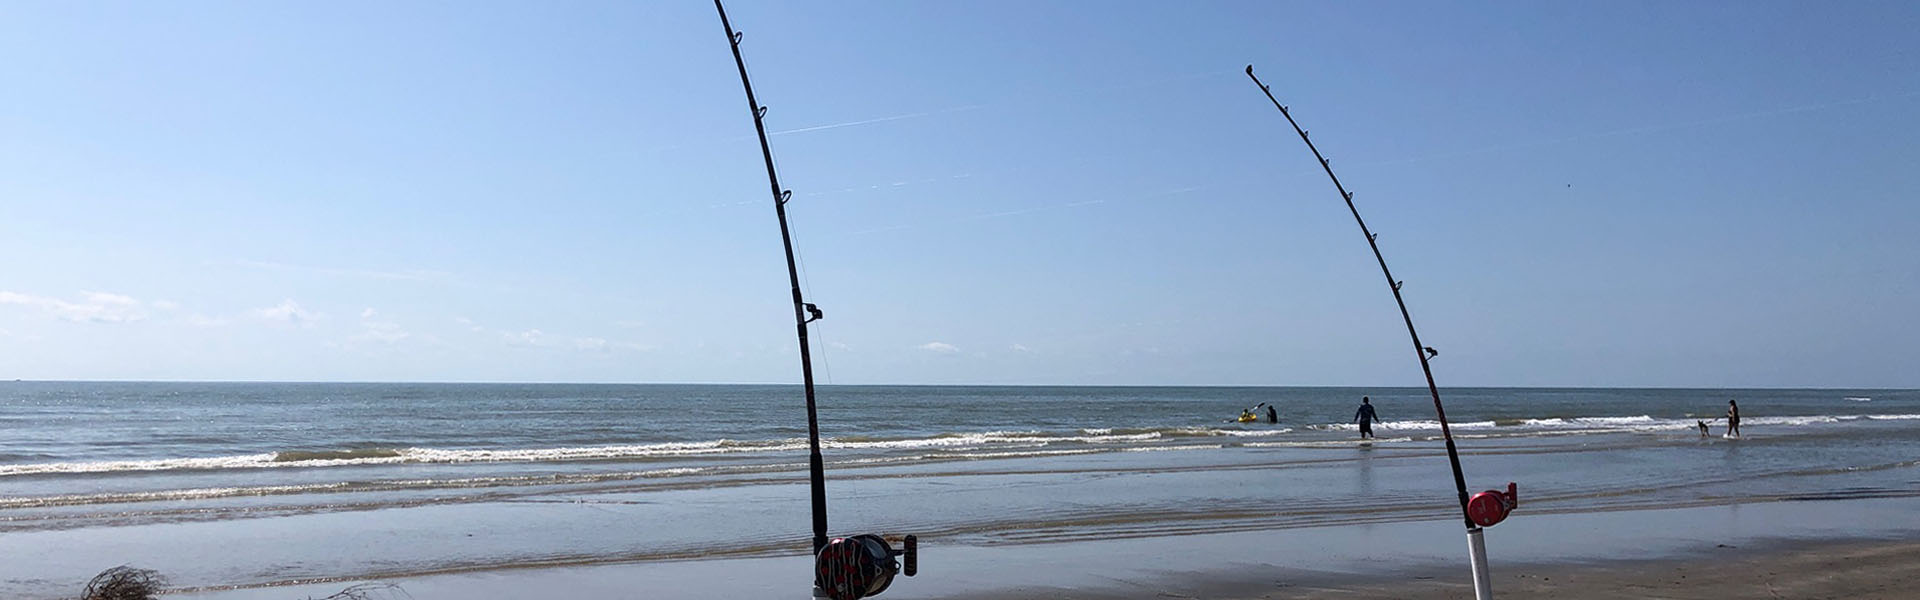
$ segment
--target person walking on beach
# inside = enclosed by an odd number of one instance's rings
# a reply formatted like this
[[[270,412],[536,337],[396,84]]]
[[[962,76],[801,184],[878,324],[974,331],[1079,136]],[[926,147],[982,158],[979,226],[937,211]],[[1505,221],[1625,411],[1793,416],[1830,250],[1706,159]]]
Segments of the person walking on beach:
[[[1731,437],[1740,437],[1739,424],[1740,417],[1736,401],[1730,399],[1727,414],[1728,423],[1727,430],[1727,435]]]
[[[1277,424],[1277,410],[1270,404],[1266,407],[1267,413],[1267,419],[1270,424]]]
[[[1358,423],[1362,439],[1375,437],[1372,430],[1371,423],[1379,419],[1375,410],[1370,403],[1370,398],[1363,396],[1362,404],[1358,409],[1353,421]]]

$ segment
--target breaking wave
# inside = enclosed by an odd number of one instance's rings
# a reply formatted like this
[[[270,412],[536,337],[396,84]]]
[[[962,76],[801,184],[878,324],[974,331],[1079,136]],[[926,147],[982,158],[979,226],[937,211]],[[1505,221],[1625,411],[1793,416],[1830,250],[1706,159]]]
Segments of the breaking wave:
[[[91,474],[154,471],[301,468],[430,463],[441,464],[522,462],[627,461],[736,455],[765,455],[806,450],[806,438],[727,440],[523,449],[368,448],[290,450],[229,456],[109,461],[0,464],[0,477],[58,474]],[[917,437],[847,436],[822,439],[823,448],[881,453],[920,452],[915,458],[977,459],[995,457],[1040,456],[1052,453],[1080,454],[1164,446],[1199,446],[1210,439],[1236,438],[1228,447],[1308,447],[1347,444],[1345,440],[1324,439],[1332,433],[1358,430],[1353,423],[1325,423],[1291,427],[1190,426],[1126,428],[1085,428],[1066,431],[1020,430],[947,433]],[[1638,415],[1621,417],[1506,418],[1450,423],[1450,427],[1464,437],[1545,436],[1594,433],[1641,433],[1688,430],[1709,419],[1667,418]],[[1864,415],[1758,416],[1743,420],[1749,426],[1798,427],[1870,420],[1920,420],[1920,414]],[[1387,443],[1429,439],[1441,429],[1439,423],[1430,419],[1379,422],[1376,427]]]

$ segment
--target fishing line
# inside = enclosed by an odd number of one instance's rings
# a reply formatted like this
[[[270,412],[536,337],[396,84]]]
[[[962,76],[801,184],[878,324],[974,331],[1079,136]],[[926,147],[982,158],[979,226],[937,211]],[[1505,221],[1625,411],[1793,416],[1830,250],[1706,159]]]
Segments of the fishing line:
[[[826,350],[827,346],[825,338],[823,320],[816,320],[813,326],[819,340],[822,366],[828,383],[832,382],[831,369]],[[803,290],[808,297],[815,297],[811,290],[810,277],[807,269],[803,251],[796,250],[795,255],[800,271]],[[800,246],[797,234],[793,236],[796,246]]]
[[[1308,131],[1301,127],[1286,106],[1280,104],[1269,87],[1254,74],[1252,65],[1247,65],[1245,72],[1286,119],[1312,153],[1339,193],[1366,239],[1393,294],[1406,326],[1429,389],[1444,441],[1469,541],[1469,552],[1476,600],[1492,600],[1491,579],[1488,567],[1482,527],[1494,525],[1504,520],[1517,504],[1517,486],[1510,482],[1506,491],[1490,490],[1469,497],[1457,449],[1432,372],[1430,361],[1439,354],[1435,349],[1421,343],[1402,293],[1403,281],[1394,278],[1377,243],[1378,235],[1369,229],[1354,203],[1353,193],[1346,190],[1331,168],[1329,160],[1321,154],[1310,138]]]
[[[1476,527],[1471,517],[1467,515],[1468,495],[1456,448],[1432,372],[1429,359],[1438,354],[1432,348],[1422,345],[1401,292],[1403,282],[1394,278],[1377,243],[1378,235],[1369,229],[1360,215],[1353,201],[1353,194],[1346,190],[1331,169],[1329,160],[1320,153],[1312,142],[1307,131],[1294,120],[1288,108],[1279,103],[1269,88],[1253,74],[1253,67],[1249,65],[1245,72],[1263,91],[1307,145],[1342,197],[1372,250],[1395,298],[1413,343],[1413,347],[1427,381],[1441,427],[1465,522],[1470,530]]]
[[[834,600],[854,600],[878,594],[887,589],[897,572],[913,577],[917,570],[917,537],[909,535],[902,538],[902,549],[896,551],[881,535],[865,534],[828,539],[825,479],[808,326],[824,317],[819,307],[806,301],[799,259],[796,254],[786,209],[793,192],[781,186],[764,119],[769,109],[756,99],[741,49],[744,34],[733,29],[720,0],[713,1],[724,28],[754,123],[781,234],[786,268],[792,296],[808,426],[808,465],[814,571],[811,589],[813,597],[824,597]]]
[[[804,300],[785,204],[791,199],[791,191],[781,187],[765,124],[768,107],[759,103],[755,97],[740,46],[744,34],[733,29],[719,0],[715,0],[715,6],[725,30],[754,123],[781,232],[794,309],[809,433],[809,480],[813,537],[813,553],[817,555],[828,546],[826,502],[823,461],[820,449],[819,431],[807,325],[821,315],[818,308]]]

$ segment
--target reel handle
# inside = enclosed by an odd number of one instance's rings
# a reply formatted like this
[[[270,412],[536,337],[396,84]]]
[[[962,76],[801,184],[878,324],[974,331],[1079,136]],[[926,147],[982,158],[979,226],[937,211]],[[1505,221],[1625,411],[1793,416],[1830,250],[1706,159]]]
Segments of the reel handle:
[[[917,572],[917,537],[913,535],[906,535],[903,540],[903,547],[900,553],[903,559],[903,574],[909,577],[915,576]]]

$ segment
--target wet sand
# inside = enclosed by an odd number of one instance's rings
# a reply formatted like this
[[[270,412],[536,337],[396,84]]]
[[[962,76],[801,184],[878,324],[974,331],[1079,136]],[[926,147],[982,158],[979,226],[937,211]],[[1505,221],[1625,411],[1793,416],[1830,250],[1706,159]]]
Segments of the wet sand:
[[[1920,498],[1769,503],[1653,510],[1519,515],[1486,533],[1497,591],[1501,597],[1568,598],[1910,598],[1920,568]],[[1445,520],[1043,543],[978,546],[923,542],[919,577],[897,579],[884,598],[969,600],[1048,599],[1116,600],[1174,598],[1245,600],[1276,598],[1472,598],[1465,561],[1466,539],[1459,521]],[[638,598],[806,598],[809,561],[797,555],[495,570],[393,578],[414,598],[509,599],[547,597]],[[274,600],[325,596],[357,581],[332,582],[183,594],[199,600]]]
[[[1914,587],[1920,580],[1920,542],[1858,542],[1813,544],[1775,544],[1759,549],[1721,547],[1708,558],[1632,561],[1603,565],[1525,565],[1507,568],[1493,579],[1497,596],[1573,600],[1627,598],[1703,600],[1770,598],[1791,599],[1841,598],[1859,600],[1908,599],[1920,593]],[[1275,584],[1273,589],[1252,596],[1244,593],[1221,597],[1239,600],[1319,598],[1358,600],[1428,600],[1472,598],[1472,585],[1417,576],[1398,575],[1360,584]],[[1202,596],[1156,596],[1177,598]]]
[[[1501,567],[1494,579],[1496,597],[1577,600],[1632,598],[1677,600],[1818,599],[1887,600],[1913,598],[1915,582],[1920,582],[1920,542],[1852,542],[1717,548],[1707,556],[1576,565],[1510,565]],[[1371,575],[1275,570],[1273,582],[1253,588],[1181,577],[1139,582],[1128,591],[1104,586],[1085,589],[1035,588],[956,596],[928,595],[909,579],[900,579],[883,597],[900,599],[1001,600],[1050,599],[1118,600],[1283,600],[1317,598],[1348,600],[1449,600],[1473,597],[1470,583],[1439,574],[1391,573]],[[481,576],[468,580],[458,596],[439,584],[406,586],[412,598],[535,597],[553,593],[569,597],[622,598],[669,597],[645,593],[628,578],[577,580],[562,590],[543,586],[562,583],[539,576],[517,578]],[[313,598],[341,585],[252,590],[251,598]],[[706,594],[661,580],[662,587],[679,588],[681,598],[734,597]],[[805,598],[769,586],[754,598]],[[724,572],[693,568],[680,583],[702,576],[727,577]],[[486,582],[495,595],[477,594],[471,584]]]

